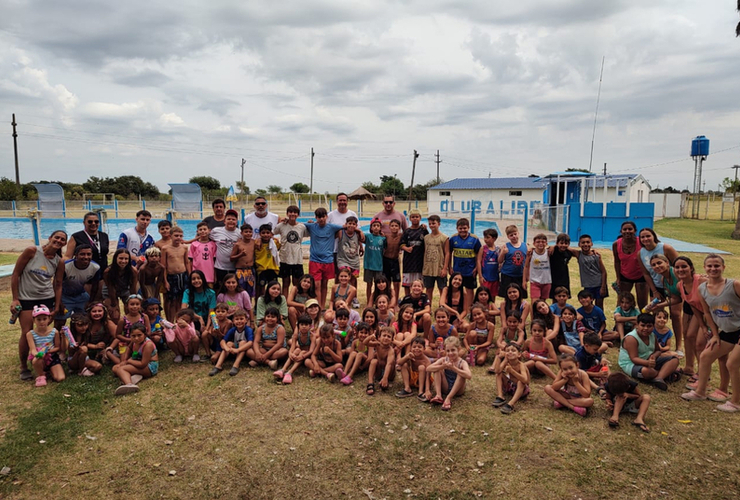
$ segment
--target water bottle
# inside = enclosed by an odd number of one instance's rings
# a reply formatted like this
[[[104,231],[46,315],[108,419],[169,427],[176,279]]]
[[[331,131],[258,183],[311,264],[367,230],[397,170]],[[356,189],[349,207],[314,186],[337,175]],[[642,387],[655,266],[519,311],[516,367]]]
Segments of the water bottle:
[[[14,308],[9,319],[8,323],[12,325],[16,323],[19,316],[22,310],[22,306],[18,305],[14,307]]]
[[[469,348],[468,361],[469,365],[474,366],[475,364],[475,356],[476,348],[472,346]]]
[[[640,311],[643,313],[647,313],[655,307],[661,301],[660,298],[656,297],[646,306]]]
[[[219,328],[218,322],[214,311],[211,311],[209,314],[213,327],[213,329],[218,330]]]

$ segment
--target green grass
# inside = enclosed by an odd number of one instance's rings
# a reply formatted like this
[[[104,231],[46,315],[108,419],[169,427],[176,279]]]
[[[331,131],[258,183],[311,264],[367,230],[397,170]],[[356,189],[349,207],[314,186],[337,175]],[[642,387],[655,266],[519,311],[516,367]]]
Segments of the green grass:
[[[585,420],[570,412],[554,410],[542,389],[547,381],[535,377],[531,395],[508,417],[493,409],[494,379],[477,367],[465,393],[447,414],[411,399],[399,400],[390,392],[369,397],[364,394],[366,379],[359,375],[351,387],[332,385],[299,372],[292,386],[275,386],[268,369],[245,369],[237,376],[208,377],[206,363],[173,366],[171,353],[162,354],[161,371],[153,380],[141,382],[141,393],[121,398],[112,396],[116,383],[108,369],[99,377],[88,379],[72,376],[66,381],[39,390],[17,379],[17,327],[1,324],[0,339],[0,466],[11,467],[11,474],[0,478],[0,498],[78,498],[87,496],[189,498],[482,498],[505,497],[550,499],[731,498],[740,487],[736,464],[740,451],[737,416],[717,413],[711,403],[686,403],[678,397],[686,380],[663,393],[645,385],[640,388],[655,398],[646,419],[653,432],[645,435],[630,425],[630,417],[622,416],[620,429],[608,430],[605,409],[600,400]],[[655,224],[659,234],[732,251],[736,244],[728,238],[733,224],[666,220]],[[727,255],[729,276],[739,276],[740,259]],[[602,252],[609,274],[613,276],[611,252]],[[10,296],[0,295],[0,310],[7,310]],[[615,367],[617,350],[609,350],[608,358]],[[613,311],[614,297],[608,298],[605,309]],[[698,264],[703,256],[691,255]]]

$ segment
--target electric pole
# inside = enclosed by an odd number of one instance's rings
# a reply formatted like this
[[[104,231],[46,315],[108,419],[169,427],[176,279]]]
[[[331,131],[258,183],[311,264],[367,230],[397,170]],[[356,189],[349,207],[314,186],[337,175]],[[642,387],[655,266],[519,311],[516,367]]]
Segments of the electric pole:
[[[314,161],[314,157],[315,153],[313,148],[311,148],[310,159],[310,190],[309,188],[310,196],[310,201],[309,206],[310,210],[312,210],[312,206],[313,186],[313,179]]]
[[[13,112],[12,117],[12,123],[11,121],[13,131],[12,135],[13,137],[14,147],[15,169],[16,184],[20,187],[19,166],[18,158],[17,137],[16,126],[17,124],[15,120],[15,115]]]
[[[245,190],[246,192],[244,181],[244,169],[246,161],[243,157],[242,159],[241,166],[241,182],[240,189],[242,193],[244,196],[244,200],[246,203],[246,195]]]
[[[603,171],[603,175],[606,176],[607,174],[607,164],[605,161]]]
[[[437,184],[440,184],[440,164],[441,162],[440,157],[439,150],[437,150],[435,163],[436,163],[437,168],[436,173],[436,180]]]
[[[740,239],[740,204],[739,206],[736,221],[736,225],[734,230],[731,235],[732,238],[737,240]],[[737,194],[738,188],[737,190],[738,169],[740,169],[740,165],[735,165],[731,168],[735,168],[735,182],[734,186],[733,210],[734,208],[734,202],[737,198]]]
[[[414,152],[412,168],[412,171],[411,182],[409,186],[408,203],[409,203],[408,208],[410,212],[411,209],[411,205],[412,191],[414,182],[415,170],[416,161],[419,156],[419,155],[415,149]]]

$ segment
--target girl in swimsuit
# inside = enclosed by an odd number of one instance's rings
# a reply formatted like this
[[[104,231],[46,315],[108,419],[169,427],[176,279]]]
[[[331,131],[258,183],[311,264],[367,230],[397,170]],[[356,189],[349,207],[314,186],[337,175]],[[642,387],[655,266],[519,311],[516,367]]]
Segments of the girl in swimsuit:
[[[443,289],[440,296],[439,306],[447,311],[450,316],[452,324],[460,330],[464,331],[468,328],[465,319],[465,298],[466,292],[463,283],[463,276],[459,273],[453,273],[450,278],[448,286]]]
[[[480,287],[476,290],[473,302],[475,304],[483,304],[486,308],[487,319],[495,325],[495,320],[500,314],[499,310],[491,296],[490,291],[485,287]],[[472,314],[471,316],[471,322],[472,320]]]
[[[593,406],[594,400],[590,397],[591,391],[591,384],[587,373],[583,370],[579,369],[577,361],[573,355],[564,354],[559,357],[558,362],[560,370],[552,384],[545,387],[545,393],[553,399],[553,405],[556,409],[567,408],[573,411],[579,415],[585,418],[589,407]]]
[[[544,321],[539,319],[533,319],[530,327],[532,338],[525,341],[523,347],[523,360],[530,373],[537,372],[544,374],[554,380],[556,377],[549,365],[555,365],[557,362],[555,351],[551,342],[545,337],[546,325]]]
[[[364,340],[368,337],[369,331],[368,324],[361,322],[356,325],[356,339],[352,342],[350,353],[344,368],[347,375],[340,380],[344,385],[350,385],[353,381],[355,374],[361,371],[366,370],[369,366],[368,351],[369,349]]]
[[[155,343],[146,337],[146,333],[149,332],[149,327],[143,323],[137,322],[130,327],[130,342],[127,346],[126,350],[122,356],[120,363],[113,367],[113,372],[120,380],[122,385],[117,388],[115,392],[116,395],[121,395],[138,392],[139,388],[134,381],[134,377],[149,378],[157,374],[159,365],[158,362],[158,355]]]
[[[119,319],[113,343],[108,347],[107,352],[108,359],[115,364],[120,363],[129,343],[133,325],[137,323],[143,323],[147,328],[148,333],[150,327],[148,317],[141,313],[141,306],[142,300],[139,294],[134,294],[127,297],[124,307],[125,314]]]
[[[380,296],[384,295],[388,297],[389,303],[389,310],[394,313],[397,308],[397,298],[393,289],[389,284],[388,278],[382,274],[375,279],[375,286],[371,296],[368,299],[368,304],[375,303]]]
[[[342,269],[337,276],[337,281],[332,288],[332,298],[331,302],[333,308],[333,303],[338,299],[343,299],[347,304],[351,304],[357,293],[356,287],[352,286],[350,282],[352,277],[351,272],[346,269]]]
[[[377,311],[378,315],[378,324],[380,327],[387,326],[391,326],[394,318],[394,314],[390,311],[389,306],[389,301],[388,296],[382,295],[377,298],[375,302],[375,307]]]
[[[435,324],[431,326],[427,349],[425,351],[426,355],[433,359],[437,359],[443,357],[445,353],[444,342],[448,337],[458,337],[458,331],[453,325],[449,323],[449,316],[448,311],[440,307],[434,312]]]
[[[297,320],[298,329],[291,339],[291,346],[288,358],[285,363],[282,369],[277,371],[273,374],[276,380],[282,384],[287,385],[292,383],[292,376],[296,369],[303,365],[311,356],[315,347],[315,341],[311,332],[312,322],[311,317],[306,314],[302,314]]]
[[[255,330],[254,343],[252,349],[252,360],[249,364],[254,367],[260,364],[268,365],[273,370],[277,369],[279,361],[288,355],[287,343],[285,337],[286,335],[284,327],[278,322],[280,317],[280,311],[274,307],[268,307],[265,312],[264,317],[264,323]],[[332,329],[333,334],[333,326],[330,325]]]
[[[324,324],[319,331],[319,338],[313,351],[310,359],[305,361],[306,366],[309,367],[309,373],[311,377],[322,376],[326,377],[331,382],[342,379],[346,376],[341,363],[342,358],[341,349],[341,343],[335,337],[333,324]]]
[[[315,281],[313,277],[307,274],[301,277],[297,287],[291,287],[287,300],[289,322],[294,332],[296,329],[296,321],[298,316],[307,312],[305,305],[308,300],[316,298],[315,285]]]
[[[683,343],[682,316],[683,302],[678,285],[680,281],[677,277],[667,257],[662,254],[655,254],[650,259],[650,265],[654,273],[658,274],[662,278],[663,288],[665,290],[664,301],[653,306],[648,305],[647,312],[665,307],[669,308],[671,320],[676,341],[676,351],[682,351]]]
[[[560,330],[560,318],[556,315],[555,315],[547,304],[544,299],[538,299],[534,301],[532,308],[532,314],[533,320],[538,319],[544,321],[546,328],[545,338],[551,342],[554,342]]]
[[[493,343],[495,331],[495,327],[493,322],[488,320],[487,313],[488,309],[485,304],[475,303],[471,308],[472,321],[468,330],[464,338],[464,346],[468,354],[468,364],[481,366],[485,364],[488,352],[490,347]]]
[[[522,299],[523,295],[523,290],[518,284],[512,283],[505,289],[506,297],[504,302],[500,308],[503,323],[506,323],[506,318],[515,311],[521,315],[521,323],[525,324],[531,310],[531,306],[526,300]]]
[[[458,336],[454,335],[446,338],[444,342],[444,356],[440,358],[425,370],[429,373],[437,373],[433,381],[436,395],[429,402],[433,404],[442,404],[442,410],[447,411],[451,409],[451,401],[453,397],[464,395],[467,380],[471,379],[472,375],[468,363],[460,357],[460,342]]]

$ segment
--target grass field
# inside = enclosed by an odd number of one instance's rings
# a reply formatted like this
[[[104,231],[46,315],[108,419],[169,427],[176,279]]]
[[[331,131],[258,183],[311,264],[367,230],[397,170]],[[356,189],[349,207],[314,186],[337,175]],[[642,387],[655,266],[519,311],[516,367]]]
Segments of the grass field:
[[[449,413],[411,399],[398,400],[391,392],[365,396],[365,380],[359,376],[350,388],[298,374],[291,386],[276,385],[267,369],[243,369],[240,375],[209,377],[206,363],[173,366],[171,352],[161,356],[161,372],[152,380],[142,382],[139,394],[115,399],[112,392],[117,385],[108,369],[97,378],[72,377],[41,390],[17,380],[17,328],[3,323],[0,332],[0,467],[10,467],[10,473],[0,476],[0,498],[62,498],[104,496],[115,498],[470,498],[613,499],[656,498],[735,498],[740,490],[738,416],[718,413],[711,403],[686,403],[678,397],[686,380],[663,393],[645,385],[640,388],[655,397],[646,419],[653,432],[644,435],[624,416],[617,431],[607,428],[605,407],[599,399],[587,418],[552,409],[542,378],[533,380],[531,395],[508,417],[493,409],[494,379],[475,367],[465,395],[455,400]],[[663,220],[655,225],[659,234],[733,251],[738,243],[729,239],[733,223]],[[740,276],[740,256],[727,256],[728,276]],[[611,280],[613,270],[611,253],[603,254]],[[0,310],[6,311],[11,297],[0,294]],[[614,310],[614,297],[608,299],[606,310]],[[615,367],[616,349],[607,355]],[[703,255],[690,255],[700,265]]]

